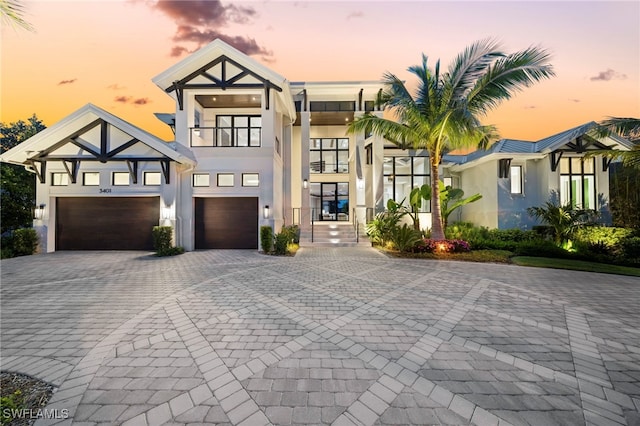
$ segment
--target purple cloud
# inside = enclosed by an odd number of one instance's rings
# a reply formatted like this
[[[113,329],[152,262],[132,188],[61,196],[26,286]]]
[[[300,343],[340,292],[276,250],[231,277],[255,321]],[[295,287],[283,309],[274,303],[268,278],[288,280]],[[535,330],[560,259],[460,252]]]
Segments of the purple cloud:
[[[590,81],[604,81],[619,80],[623,80],[627,79],[627,75],[618,72],[610,68],[605,71],[599,72],[596,76],[590,77]]]
[[[355,11],[350,13],[349,13],[346,18],[347,20],[364,17],[364,13],[361,11]]]
[[[219,0],[159,0],[152,4],[152,7],[170,17],[177,25],[173,40],[176,44],[171,49],[170,56],[178,57],[197,49],[217,38],[222,40],[248,55],[261,55],[267,58],[272,57],[272,52],[261,46],[253,38],[242,36],[235,36],[224,33],[221,29],[230,24],[248,24],[258,15],[254,8],[247,6],[241,6],[233,4],[225,5]],[[190,50],[181,43],[194,43],[196,48]]]
[[[57,85],[65,85],[75,83],[77,80],[77,78],[72,78],[74,79],[69,79],[63,80],[57,83]]]

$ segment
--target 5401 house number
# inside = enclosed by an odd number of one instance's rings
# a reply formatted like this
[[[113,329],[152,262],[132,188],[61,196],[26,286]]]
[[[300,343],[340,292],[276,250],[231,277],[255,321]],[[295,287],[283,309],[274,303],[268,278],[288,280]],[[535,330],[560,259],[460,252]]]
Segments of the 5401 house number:
[[[112,192],[111,188],[100,188],[99,191],[100,194],[106,193],[110,193]]]

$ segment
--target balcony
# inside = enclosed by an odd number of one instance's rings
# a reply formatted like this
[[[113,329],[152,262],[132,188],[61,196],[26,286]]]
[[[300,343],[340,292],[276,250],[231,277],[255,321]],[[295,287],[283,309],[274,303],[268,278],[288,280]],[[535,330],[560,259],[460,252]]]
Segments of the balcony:
[[[257,127],[193,127],[189,129],[189,139],[191,147],[261,147],[261,128]]]

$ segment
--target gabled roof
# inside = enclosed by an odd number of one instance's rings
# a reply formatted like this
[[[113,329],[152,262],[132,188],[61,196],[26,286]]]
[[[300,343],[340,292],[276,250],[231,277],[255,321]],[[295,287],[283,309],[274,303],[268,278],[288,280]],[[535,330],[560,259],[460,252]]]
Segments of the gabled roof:
[[[587,134],[598,127],[597,123],[592,121],[573,128],[548,137],[540,140],[535,143],[535,152],[548,153],[560,148],[579,137]],[[622,145],[625,148],[630,149],[632,145],[629,141],[614,134],[612,134],[606,137],[609,138],[614,142],[612,146],[616,144]]]
[[[162,155],[176,162],[186,164],[196,164],[195,158],[191,152],[178,152],[174,144],[170,144],[114,115],[92,104],[87,104],[58,122],[35,135],[4,153],[0,157],[0,161],[22,165],[29,159],[76,134],[87,128],[97,121],[101,120],[111,125]]]
[[[535,142],[529,141],[507,139],[503,139],[495,143],[487,150],[477,150],[465,155],[445,155],[443,159],[447,162],[462,166],[477,161],[485,161],[492,158],[494,159],[511,157],[530,158],[537,158],[545,155],[562,148],[576,139],[581,136],[588,135],[593,130],[597,128],[598,124],[592,121],[545,138],[539,140]],[[631,142],[614,134],[608,136],[603,138],[598,138],[598,142],[609,147],[613,148],[617,145],[623,148],[630,149],[633,145]],[[605,145],[604,141],[611,142]]]
[[[243,67],[251,71],[262,79],[282,90],[277,92],[279,97],[285,108],[286,112],[289,117],[295,117],[295,108],[291,94],[288,80],[281,75],[270,69],[226,43],[219,39],[217,39],[175,64],[152,79],[153,82],[164,91],[170,92],[174,82],[179,81],[212,64],[220,57],[226,57]]]

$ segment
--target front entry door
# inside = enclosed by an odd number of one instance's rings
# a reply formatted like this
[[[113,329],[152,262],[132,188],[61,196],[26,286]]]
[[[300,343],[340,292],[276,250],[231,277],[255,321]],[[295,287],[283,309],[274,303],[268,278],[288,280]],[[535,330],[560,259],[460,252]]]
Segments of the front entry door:
[[[317,206],[316,213],[316,219],[322,221],[349,221],[349,206],[348,183],[344,183],[313,183],[311,193],[312,197],[311,204]]]

